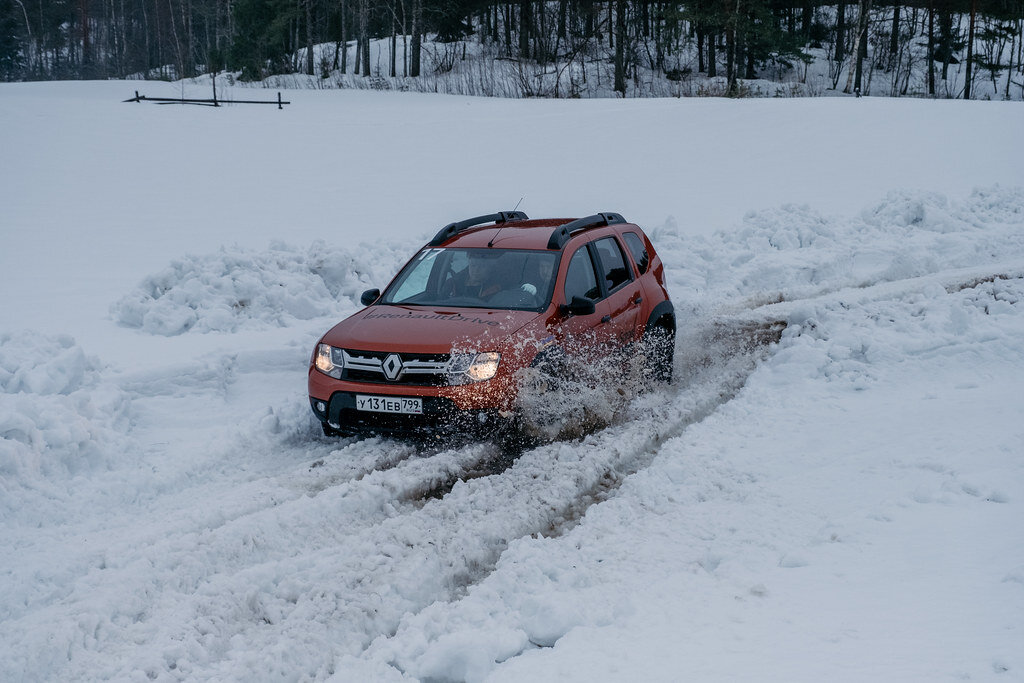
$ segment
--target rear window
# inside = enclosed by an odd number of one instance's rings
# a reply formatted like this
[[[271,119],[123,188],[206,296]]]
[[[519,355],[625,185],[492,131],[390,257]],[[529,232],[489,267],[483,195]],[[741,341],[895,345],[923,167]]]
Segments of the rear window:
[[[643,240],[637,233],[631,232],[627,232],[623,235],[627,246],[638,268],[640,274],[644,274],[648,269],[650,260],[648,251]]]
[[[613,236],[597,240],[595,244],[601,263],[603,274],[607,289],[610,292],[632,279],[631,271],[627,266],[624,256],[618,243]]]
[[[565,282],[565,300],[570,303],[575,296],[596,301],[601,298],[600,292],[593,265],[587,246],[583,246],[574,253],[570,261]]]

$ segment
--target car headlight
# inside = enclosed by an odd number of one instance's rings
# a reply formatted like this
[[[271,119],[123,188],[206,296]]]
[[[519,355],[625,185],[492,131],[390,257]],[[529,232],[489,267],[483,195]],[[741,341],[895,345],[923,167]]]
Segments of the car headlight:
[[[342,349],[333,347],[329,345],[321,343],[317,347],[314,360],[315,367],[321,372],[336,379],[341,379],[343,368],[344,370],[344,355]]]
[[[494,377],[497,371],[500,360],[500,354],[495,352],[474,354],[456,354],[451,357],[449,368],[449,381],[453,384],[460,384],[485,381]]]
[[[472,381],[483,381],[491,379],[495,376],[500,360],[500,354],[495,352],[478,354],[473,362],[467,370],[466,373]]]

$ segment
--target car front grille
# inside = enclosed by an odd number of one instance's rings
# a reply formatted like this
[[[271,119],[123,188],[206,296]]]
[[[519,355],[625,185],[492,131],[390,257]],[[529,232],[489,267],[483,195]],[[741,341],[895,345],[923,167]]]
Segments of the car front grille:
[[[342,379],[354,382],[381,383],[420,386],[444,386],[449,384],[449,354],[431,354],[397,353],[345,349]]]

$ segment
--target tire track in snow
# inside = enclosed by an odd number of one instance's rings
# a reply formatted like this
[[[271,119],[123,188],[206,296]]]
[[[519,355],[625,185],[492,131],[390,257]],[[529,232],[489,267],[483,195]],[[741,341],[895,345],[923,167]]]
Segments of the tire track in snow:
[[[359,652],[375,635],[391,633],[406,612],[417,611],[434,600],[455,598],[466,587],[487,575],[510,540],[533,534],[559,534],[572,527],[593,504],[608,497],[625,477],[646,465],[663,442],[714,411],[740,389],[750,368],[742,369],[743,354],[759,344],[756,339],[724,354],[733,358],[731,370],[705,351],[731,335],[757,328],[757,324],[789,318],[818,305],[902,296],[936,283],[946,287],[968,286],[972,280],[1005,275],[1010,269],[985,269],[958,271],[838,291],[798,300],[770,303],[736,315],[707,320],[689,336],[680,336],[680,356],[698,369],[688,386],[670,399],[670,407],[650,405],[654,398],[642,396],[633,403],[633,411],[650,413],[574,442],[557,443],[529,451],[504,474],[465,481],[459,480],[490,453],[462,461],[423,479],[400,464],[392,468],[398,488],[383,487],[386,512],[378,512],[354,491],[344,494],[354,514],[331,520],[329,514],[309,515],[304,495],[262,511],[271,522],[262,535],[242,533],[253,518],[248,515],[223,527],[223,538],[251,545],[217,566],[200,579],[163,591],[151,613],[139,620],[170,653],[173,643],[211,644],[205,652],[210,674],[249,669],[238,660],[246,649],[231,646],[234,636],[259,639],[262,632],[277,633],[263,644],[270,648],[279,636],[301,649],[309,647],[308,661],[320,663],[322,673],[330,670],[333,654]],[[321,533],[318,543],[275,518],[295,505],[300,523],[344,525],[355,516],[360,520],[335,534]],[[313,484],[313,501],[350,486],[343,473]],[[153,661],[151,651],[126,663],[152,673],[168,672],[167,662]],[[441,500],[415,501],[436,482],[445,482],[458,480]],[[355,478],[371,487],[378,483],[373,472]],[[173,551],[183,557],[191,551],[189,542]],[[310,634],[310,626],[331,636],[322,640]],[[274,553],[266,552],[266,544],[283,543]],[[639,444],[625,450],[622,443]],[[96,642],[97,655],[105,647]],[[444,459],[442,453],[427,460]]]
[[[194,668],[189,677],[323,677],[330,674],[337,655],[360,653],[377,635],[393,633],[406,613],[419,611],[436,600],[451,600],[490,572],[511,540],[534,534],[560,533],[574,524],[626,476],[647,464],[664,441],[714,411],[738,391],[754,364],[741,345],[732,362],[703,366],[682,390],[674,387],[639,397],[630,408],[633,418],[575,442],[557,442],[527,451],[505,473],[457,482],[443,498],[405,503],[399,488],[409,491],[429,480],[421,476],[435,463],[434,473],[444,477],[473,467],[472,461],[495,454],[480,444],[435,455],[413,466],[401,465],[281,506],[285,512],[294,507],[296,523],[332,525],[334,530],[303,538],[302,530],[280,520],[280,508],[266,511],[268,527],[261,538],[247,532],[245,519],[222,531],[221,546],[243,540],[243,549],[225,558],[216,553],[201,560],[205,539],[183,543],[174,553],[197,564],[214,563],[214,569],[177,586],[168,580],[150,602],[153,608],[136,622],[118,627],[116,636],[73,659],[83,674],[102,661],[111,662],[108,649],[144,636],[148,646],[120,655],[114,677],[174,675],[175,653],[187,652]],[[370,488],[382,477],[392,477],[393,487]],[[279,671],[265,671],[268,659],[281,663]],[[274,654],[254,663],[251,651]],[[269,553],[264,547],[275,542],[285,546]],[[367,496],[343,491],[350,485]],[[344,515],[332,515],[344,503]]]
[[[1013,261],[1000,264],[945,270],[914,277],[865,283],[855,286],[836,288],[823,288],[813,293],[792,297],[780,292],[773,295],[762,295],[739,305],[725,305],[719,309],[717,316],[725,320],[746,321],[762,321],[769,317],[785,319],[794,312],[810,304],[822,305],[835,303],[860,304],[875,301],[898,298],[923,291],[930,286],[939,285],[950,293],[975,286],[983,282],[1004,279],[1024,279],[1024,261]]]

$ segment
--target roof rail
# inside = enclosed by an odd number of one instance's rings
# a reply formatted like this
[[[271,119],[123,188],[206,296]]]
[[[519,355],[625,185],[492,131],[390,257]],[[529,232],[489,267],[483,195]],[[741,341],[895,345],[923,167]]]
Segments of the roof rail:
[[[578,219],[560,226],[554,230],[547,245],[547,249],[561,249],[569,240],[572,234],[592,227],[612,225],[626,222],[623,216],[617,213],[605,212]]]
[[[523,211],[504,211],[492,214],[484,215],[449,224],[442,228],[428,244],[428,246],[438,246],[457,234],[470,228],[487,223],[504,223],[510,221],[529,219]]]

